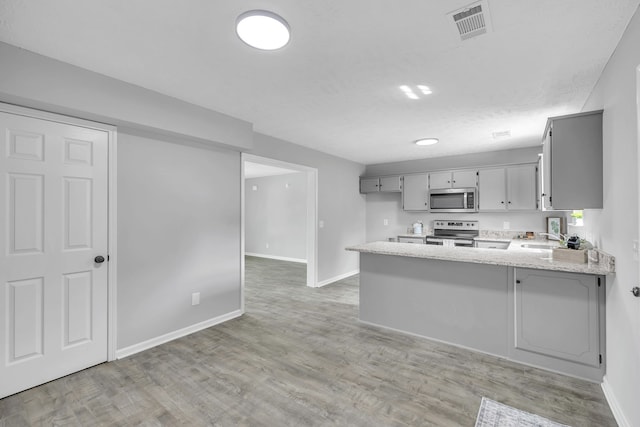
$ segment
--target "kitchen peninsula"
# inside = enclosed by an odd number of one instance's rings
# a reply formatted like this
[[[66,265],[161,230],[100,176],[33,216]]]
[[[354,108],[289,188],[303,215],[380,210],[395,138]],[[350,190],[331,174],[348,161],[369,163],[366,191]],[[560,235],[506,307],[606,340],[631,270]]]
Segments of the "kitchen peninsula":
[[[429,338],[600,383],[605,371],[605,280],[607,275],[615,273],[613,259],[603,254],[600,264],[578,264],[552,260],[550,250],[525,249],[515,239],[507,250],[458,247],[448,247],[389,242],[374,242],[346,248],[360,253],[360,321]]]

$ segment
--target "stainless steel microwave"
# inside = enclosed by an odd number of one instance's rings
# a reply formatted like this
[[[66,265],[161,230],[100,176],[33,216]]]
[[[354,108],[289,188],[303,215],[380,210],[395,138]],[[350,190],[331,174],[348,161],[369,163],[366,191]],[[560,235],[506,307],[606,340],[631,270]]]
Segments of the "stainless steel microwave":
[[[476,188],[453,188],[451,189],[434,189],[429,191],[429,207],[431,212],[441,212],[445,213],[449,212],[453,213],[472,212],[477,212],[477,193]]]

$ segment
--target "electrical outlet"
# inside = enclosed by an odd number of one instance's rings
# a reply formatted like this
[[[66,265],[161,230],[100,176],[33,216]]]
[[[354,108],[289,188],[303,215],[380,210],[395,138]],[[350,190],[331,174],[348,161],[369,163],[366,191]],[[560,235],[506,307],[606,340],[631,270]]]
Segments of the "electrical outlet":
[[[191,300],[192,306],[195,306],[200,304],[200,293],[198,292],[194,292],[196,293],[192,293],[192,298]]]
[[[639,257],[639,241],[637,240],[633,240],[632,246],[633,256],[634,261],[638,261]]]
[[[269,243],[266,243],[265,247],[267,248],[265,249],[269,249]]]
[[[510,228],[510,222],[505,221],[504,223],[503,221],[503,229],[505,230],[509,230]]]
[[[258,186],[257,185],[253,185],[252,187],[252,191],[256,191],[258,190]]]
[[[325,221],[321,220],[319,222],[319,228],[324,228],[324,222]]]
[[[383,221],[383,225],[386,226],[390,225],[389,224],[389,223],[388,219],[384,219]]]

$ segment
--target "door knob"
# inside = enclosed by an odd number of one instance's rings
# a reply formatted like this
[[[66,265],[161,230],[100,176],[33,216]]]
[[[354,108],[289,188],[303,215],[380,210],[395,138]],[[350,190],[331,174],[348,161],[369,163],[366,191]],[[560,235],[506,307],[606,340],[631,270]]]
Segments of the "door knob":
[[[102,256],[97,256],[94,258],[94,262],[99,264],[104,262],[105,260],[106,259]]]
[[[635,286],[637,287],[632,288],[631,293],[636,297],[640,297],[640,287]]]

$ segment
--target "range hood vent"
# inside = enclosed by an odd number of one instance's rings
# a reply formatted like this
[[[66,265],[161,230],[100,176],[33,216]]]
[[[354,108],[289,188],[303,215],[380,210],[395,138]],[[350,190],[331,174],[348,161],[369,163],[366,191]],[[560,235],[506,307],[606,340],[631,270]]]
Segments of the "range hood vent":
[[[479,2],[473,3],[461,9],[454,11],[449,14],[454,22],[461,40],[465,40],[487,33],[490,29],[490,20],[488,8],[486,1],[481,1]]]

